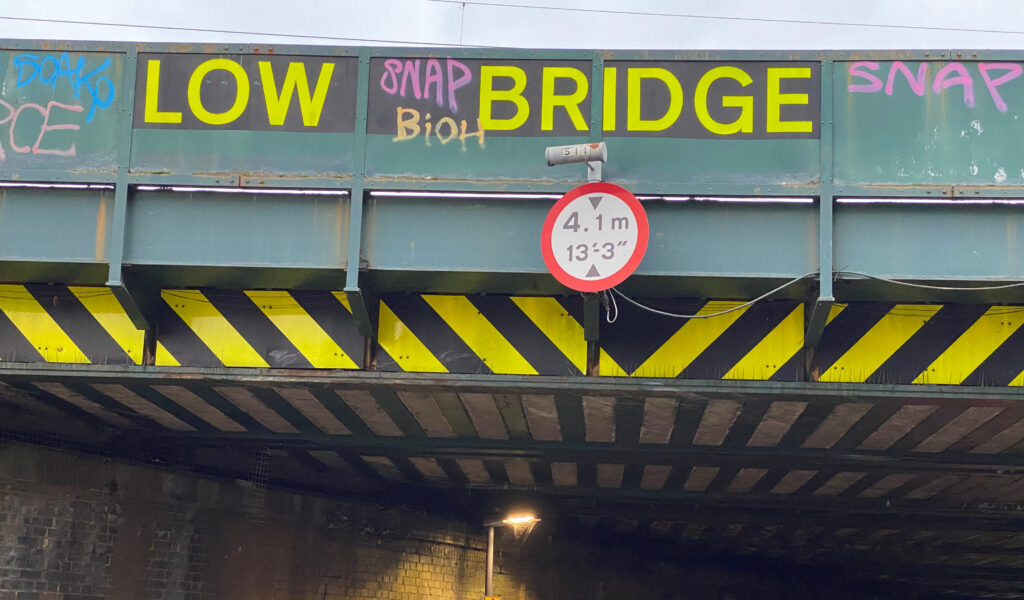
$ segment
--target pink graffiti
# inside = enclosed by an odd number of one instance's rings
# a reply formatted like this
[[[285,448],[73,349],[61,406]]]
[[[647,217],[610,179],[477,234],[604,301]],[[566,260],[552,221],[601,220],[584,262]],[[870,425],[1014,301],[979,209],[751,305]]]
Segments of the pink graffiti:
[[[916,77],[914,77],[909,69],[900,61],[895,61],[891,68],[886,82],[885,93],[891,96],[893,92],[893,86],[896,74],[899,72],[903,74],[914,93],[919,96],[923,96],[927,88],[927,75],[929,66],[927,62],[923,62],[919,65]]]
[[[849,84],[847,90],[852,93],[872,93],[882,89],[882,83],[880,79],[871,73],[871,71],[877,71],[879,66],[877,62],[871,61],[858,61],[851,64],[848,70],[849,77],[859,77],[869,82],[865,84]]]
[[[935,94],[941,93],[941,91],[954,85],[961,85],[963,89],[963,100],[966,106],[970,107],[974,106],[973,80],[965,67],[957,61],[942,68],[936,76],[932,87]],[[953,77],[947,77],[952,71],[958,74]]]
[[[975,107],[975,81],[968,66],[959,62],[953,62],[946,65],[937,72],[930,88],[934,94],[940,94],[952,86],[961,86],[964,105],[970,107]],[[1008,108],[999,91],[998,87],[1021,76],[1024,69],[1019,63],[976,63],[978,72],[996,108],[1001,112],[1006,112]],[[893,96],[897,75],[901,75],[915,95],[924,96],[928,87],[929,62],[921,62],[917,67],[916,73],[901,61],[893,61],[890,66],[884,86],[884,94]],[[849,65],[848,72],[850,82],[847,87],[849,93],[875,93],[883,90],[882,80],[874,74],[879,73],[880,65],[873,61],[856,61]],[[995,79],[989,75],[990,71],[1003,71]]]
[[[43,147],[44,138],[48,132],[66,130],[80,130],[80,125],[69,123],[59,123],[51,124],[51,117],[54,117],[56,109],[79,113],[84,111],[84,107],[79,105],[70,105],[54,101],[50,101],[45,107],[35,103],[24,103],[17,107],[0,98],[0,109],[6,109],[6,115],[0,118],[0,126],[7,125],[9,146],[10,150],[16,153],[40,155],[75,156],[76,150],[74,142],[65,148],[51,148]],[[39,128],[33,146],[19,145],[16,141],[16,134],[19,130],[19,124],[24,127]],[[38,125],[35,119],[27,121],[20,119],[26,111],[33,111],[42,116],[42,123]],[[0,137],[0,161],[6,160],[6,154]]]
[[[1001,112],[1007,112],[1007,105],[997,90],[998,86],[1022,75],[1022,65],[1015,63],[979,63],[979,70],[987,88],[996,105],[997,109]],[[1007,70],[1004,74],[994,79],[990,78],[989,71],[994,69]]]
[[[433,92],[437,106],[445,107],[445,99],[452,113],[458,113],[456,91],[472,81],[472,72],[462,63],[453,59],[445,59],[446,68],[443,72],[439,59],[427,59],[424,73],[421,80],[421,59],[408,60],[404,61],[392,58],[385,61],[385,72],[381,75],[380,88],[391,95],[398,95],[405,98],[410,91],[414,99],[430,99]],[[444,74],[447,74],[447,85],[445,85]],[[446,98],[443,91],[447,91]]]

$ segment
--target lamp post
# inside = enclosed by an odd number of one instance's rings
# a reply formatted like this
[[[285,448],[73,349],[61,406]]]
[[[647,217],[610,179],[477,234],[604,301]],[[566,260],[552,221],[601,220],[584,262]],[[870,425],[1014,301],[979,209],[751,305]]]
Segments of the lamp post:
[[[512,527],[514,531],[522,531],[528,528],[532,528],[539,520],[533,514],[512,515],[502,520],[484,523],[488,530],[488,537],[486,561],[485,582],[485,600],[499,600],[499,598],[493,595],[493,570],[494,548],[494,533],[495,527],[502,526],[507,526]]]

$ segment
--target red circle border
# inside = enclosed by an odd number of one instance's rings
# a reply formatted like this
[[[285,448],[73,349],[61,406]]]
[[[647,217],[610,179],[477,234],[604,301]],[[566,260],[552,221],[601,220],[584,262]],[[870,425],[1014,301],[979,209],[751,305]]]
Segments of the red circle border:
[[[597,292],[609,289],[619,284],[631,275],[640,264],[645,254],[649,239],[649,224],[645,209],[633,194],[621,186],[605,182],[592,182],[574,188],[561,197],[549,211],[542,230],[541,241],[541,249],[544,261],[551,274],[561,283],[572,289],[583,292]],[[597,280],[582,280],[571,275],[558,265],[551,248],[551,239],[556,219],[564,207],[580,196],[595,193],[603,193],[613,195],[624,201],[635,217],[638,229],[636,246],[630,258],[623,267],[611,275]]]

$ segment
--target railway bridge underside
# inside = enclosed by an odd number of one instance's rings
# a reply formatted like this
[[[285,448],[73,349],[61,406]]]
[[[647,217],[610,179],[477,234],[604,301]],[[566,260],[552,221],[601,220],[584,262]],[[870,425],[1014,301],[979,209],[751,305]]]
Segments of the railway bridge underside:
[[[622,540],[841,570],[855,579],[906,585],[927,597],[1024,599],[1024,261],[1024,173],[1016,143],[1024,134],[1024,83],[1017,53],[687,53],[452,51],[444,55],[396,48],[264,48],[6,42],[0,53],[0,436],[229,479],[252,480],[255,457],[269,486],[378,501],[396,501],[482,523],[509,507],[529,505],[558,526]],[[636,193],[650,221],[650,244],[642,264],[616,291],[581,294],[564,288],[546,271],[538,242],[545,215],[560,195],[587,179],[584,166],[545,167],[545,146],[604,140],[609,148],[604,177]]]

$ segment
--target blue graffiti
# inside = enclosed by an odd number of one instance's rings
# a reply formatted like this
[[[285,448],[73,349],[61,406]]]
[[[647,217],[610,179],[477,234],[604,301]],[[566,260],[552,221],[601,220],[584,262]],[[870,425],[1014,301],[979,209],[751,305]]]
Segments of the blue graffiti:
[[[87,92],[92,101],[85,119],[86,124],[91,122],[97,110],[109,108],[113,103],[115,95],[114,85],[110,78],[100,74],[110,66],[112,60],[108,57],[98,66],[86,72],[86,61],[84,57],[79,56],[74,66],[68,53],[62,53],[59,59],[51,55],[40,58],[36,55],[26,53],[15,56],[13,63],[17,70],[16,87],[21,88],[35,81],[55,89],[60,81],[66,80],[73,89],[75,100],[79,99],[83,89]]]

